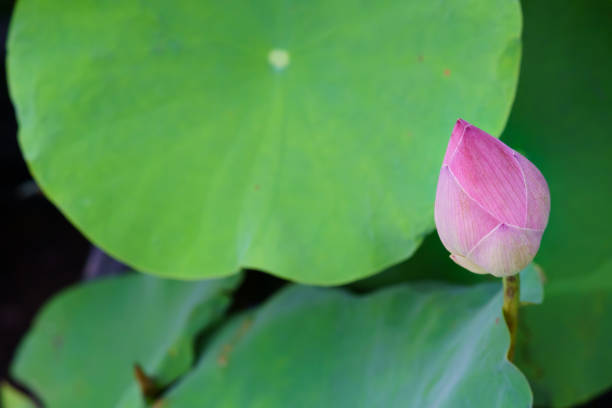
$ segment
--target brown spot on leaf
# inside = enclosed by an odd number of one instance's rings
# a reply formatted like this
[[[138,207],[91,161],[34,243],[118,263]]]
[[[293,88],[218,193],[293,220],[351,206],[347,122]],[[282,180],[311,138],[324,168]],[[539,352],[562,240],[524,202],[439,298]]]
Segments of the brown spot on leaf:
[[[228,365],[230,355],[238,341],[243,337],[250,328],[254,320],[250,317],[244,320],[239,328],[229,342],[223,346],[219,355],[217,359],[217,362],[220,367],[224,367]]]
[[[62,348],[63,344],[63,336],[59,335],[57,335],[53,337],[52,342],[53,348],[57,351]]]
[[[444,69],[444,72],[443,72],[446,77],[450,76],[451,72],[450,69],[446,68],[448,69]]]
[[[500,319],[498,316],[495,321],[496,324],[499,324],[500,320]]]
[[[260,185],[256,184],[254,187],[255,192],[256,191],[259,191],[260,189]]]
[[[417,59],[418,61],[418,62],[422,63],[424,61],[424,57],[423,55],[419,55]]]
[[[230,354],[233,348],[233,344],[225,344],[222,348],[221,352],[218,357],[217,362],[219,366],[223,367],[227,366],[229,358],[229,354]]]

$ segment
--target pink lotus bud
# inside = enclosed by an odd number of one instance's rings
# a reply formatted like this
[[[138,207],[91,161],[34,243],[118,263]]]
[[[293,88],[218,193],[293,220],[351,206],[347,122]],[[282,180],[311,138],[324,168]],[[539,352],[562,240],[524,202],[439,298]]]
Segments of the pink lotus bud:
[[[497,139],[459,118],[452,132],[439,176],[434,213],[438,233],[443,244],[451,253],[451,258],[459,265],[475,273],[489,273],[498,277],[516,274],[530,263],[539,249],[541,238],[547,225],[550,209],[550,194],[546,181],[541,173],[532,163]]]

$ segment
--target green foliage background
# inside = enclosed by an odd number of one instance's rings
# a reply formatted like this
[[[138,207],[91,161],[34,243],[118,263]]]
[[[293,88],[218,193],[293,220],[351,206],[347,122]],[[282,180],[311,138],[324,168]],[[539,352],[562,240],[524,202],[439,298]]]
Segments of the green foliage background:
[[[192,47],[200,27],[188,1],[169,5],[163,19],[154,1],[141,21],[142,10],[129,1],[121,14],[106,3],[22,1],[13,21],[8,60],[12,93],[18,110],[24,154],[39,182],[53,201],[93,240],[146,272],[186,278],[233,274],[242,266],[256,267],[297,281],[330,284],[355,280],[409,256],[429,229],[437,170],[454,120],[459,115],[495,134],[501,133],[516,82],[520,20],[516,1],[459,1],[446,4],[411,2],[347,4],[341,1],[316,4],[307,18],[290,20],[289,2],[264,2],[262,7],[240,8],[227,2],[210,12],[235,13],[237,30],[229,34],[220,31],[228,21],[210,19],[211,38],[200,51],[180,54],[169,36],[162,38],[163,49],[142,49],[140,53],[107,54],[120,40],[137,48],[161,33],[183,33]],[[230,301],[213,286],[234,287],[239,279],[182,283],[137,275],[86,285],[59,296],[42,313],[15,360],[14,374],[51,406],[144,406],[129,368],[137,360],[163,386],[185,373],[160,399],[158,405],[176,407],[374,406],[519,407],[537,405],[563,407],[585,402],[612,385],[612,320],[612,263],[606,218],[612,197],[612,147],[607,126],[612,106],[612,62],[610,53],[612,2],[566,0],[554,3],[523,1],[522,57],[518,89],[502,140],[531,159],[548,179],[552,196],[551,220],[537,259],[545,277],[543,303],[522,307],[516,367],[505,359],[508,339],[499,308],[499,282],[463,271],[452,263],[435,236],[429,236],[415,256],[379,274],[337,290],[291,285],[255,309],[224,316],[222,324],[213,324]],[[247,39],[260,59],[278,33],[295,33],[278,46],[288,48],[329,26],[308,26],[327,15],[342,16],[341,35],[313,39],[327,45],[327,53],[313,51],[300,72],[300,53],[294,53],[288,70],[274,73],[264,64],[254,70],[270,94],[266,100],[246,76],[253,60],[237,58],[229,38]],[[542,301],[539,275],[532,266],[523,272],[524,292],[532,303]],[[169,338],[181,340],[180,364],[168,372],[157,357],[171,350]],[[349,22],[388,17],[389,24],[371,32]],[[75,359],[57,359],[55,329],[72,340],[63,351]],[[95,342],[116,331],[130,333],[115,349]],[[24,399],[6,386],[1,390],[6,406],[21,407]],[[272,193],[265,190],[275,169],[284,169],[284,178]],[[204,330],[207,336],[200,354],[190,354],[194,336]],[[249,22],[251,15],[278,18],[264,30]],[[100,17],[129,30],[110,33],[92,19]],[[360,52],[358,63],[345,64],[345,44]],[[177,326],[173,306],[196,320]],[[278,138],[285,132],[295,136],[283,142],[283,160],[277,156]],[[154,285],[159,296],[141,298],[142,285]],[[225,50],[216,64],[210,62],[210,50]],[[168,75],[170,83],[151,87],[158,75]],[[245,131],[250,128],[271,136],[262,141]],[[316,148],[322,140],[333,140],[321,156]],[[212,86],[209,96],[195,92],[202,83]],[[210,130],[215,135],[203,140],[193,130]],[[311,165],[324,157],[330,165],[322,170]],[[128,389],[130,398],[117,400],[118,390]],[[223,113],[218,106],[233,102],[235,108]],[[312,78],[324,78],[313,87],[303,87]],[[103,364],[92,358],[102,348]],[[234,77],[246,85],[236,92]],[[241,259],[235,251],[248,241]],[[100,399],[95,383],[110,400]],[[227,129],[239,139],[222,137]],[[373,292],[358,297],[348,291]],[[245,105],[259,106],[247,115]],[[167,104],[170,88],[178,91]],[[230,61],[236,72],[223,69]],[[255,152],[263,159],[248,161]],[[315,221],[325,215],[325,226]]]
[[[377,272],[410,256],[433,225],[433,199],[440,162],[453,124],[460,115],[499,136],[511,107],[518,76],[521,20],[518,3],[506,0],[458,0],[448,3],[391,0],[358,3],[344,0],[323,0],[307,3],[278,1],[149,1],[145,7],[137,0],[120,2],[23,0],[17,5],[8,42],[8,67],[10,87],[20,123],[20,142],[26,159],[41,188],[93,242],[140,270],[168,277],[190,279],[235,274],[242,266],[258,269],[299,282],[326,285],[349,282]],[[291,64],[281,72],[268,64],[268,52],[281,47],[291,53]]]
[[[538,165],[549,181],[553,205],[548,229],[537,259],[547,275],[546,303],[524,309],[523,345],[520,351],[519,365],[529,377],[539,403],[555,406],[567,406],[586,401],[612,384],[612,321],[609,317],[612,310],[612,244],[609,226],[605,219],[612,206],[612,143],[610,137],[609,122],[612,105],[612,56],[610,52],[612,33],[612,3],[604,1],[566,1],[555,3],[555,18],[547,18],[551,10],[545,2],[527,2],[523,5],[525,20],[523,63],[517,96],[503,139],[528,155]]]

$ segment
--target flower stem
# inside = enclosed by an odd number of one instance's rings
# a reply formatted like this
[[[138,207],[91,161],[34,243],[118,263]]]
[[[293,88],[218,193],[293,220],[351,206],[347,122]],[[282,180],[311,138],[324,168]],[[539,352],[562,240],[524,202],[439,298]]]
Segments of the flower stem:
[[[509,361],[513,361],[516,341],[516,336],[518,325],[519,298],[520,296],[520,285],[519,274],[512,276],[503,277],[503,289],[504,297],[502,309],[503,311],[504,317],[510,333],[510,344],[507,356]]]

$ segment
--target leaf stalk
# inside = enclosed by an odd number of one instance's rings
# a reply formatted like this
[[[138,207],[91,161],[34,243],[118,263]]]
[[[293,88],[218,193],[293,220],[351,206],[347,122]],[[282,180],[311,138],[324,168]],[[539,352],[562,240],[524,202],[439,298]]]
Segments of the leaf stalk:
[[[503,277],[503,304],[502,309],[504,317],[510,333],[510,345],[508,351],[507,357],[509,361],[513,361],[515,348],[518,325],[520,296],[520,279],[518,274],[511,276]]]

